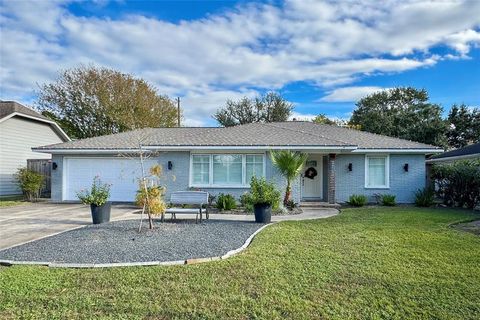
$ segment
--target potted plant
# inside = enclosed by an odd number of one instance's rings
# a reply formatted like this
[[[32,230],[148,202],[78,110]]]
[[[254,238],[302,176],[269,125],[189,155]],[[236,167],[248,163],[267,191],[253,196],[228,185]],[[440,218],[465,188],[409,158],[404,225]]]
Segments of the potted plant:
[[[276,206],[280,201],[280,192],[276,189],[274,184],[266,181],[264,177],[259,179],[254,176],[251,181],[251,190],[250,190],[252,202],[254,207],[255,221],[258,223],[269,223],[271,220],[271,214],[272,206]]]
[[[92,218],[93,224],[98,224],[111,221],[110,220],[111,204],[108,200],[110,195],[110,184],[102,183],[99,176],[95,176],[92,185],[91,190],[86,189],[81,191],[77,192],[77,196],[83,204],[89,204],[91,209]]]

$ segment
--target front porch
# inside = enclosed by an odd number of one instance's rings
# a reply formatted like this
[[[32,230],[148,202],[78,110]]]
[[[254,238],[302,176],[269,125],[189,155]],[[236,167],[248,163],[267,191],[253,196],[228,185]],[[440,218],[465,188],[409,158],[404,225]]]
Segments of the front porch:
[[[336,203],[335,192],[335,164],[336,154],[332,153],[328,154],[310,153],[302,173],[300,176],[300,200],[301,206],[314,207],[321,207],[327,204],[332,205]]]

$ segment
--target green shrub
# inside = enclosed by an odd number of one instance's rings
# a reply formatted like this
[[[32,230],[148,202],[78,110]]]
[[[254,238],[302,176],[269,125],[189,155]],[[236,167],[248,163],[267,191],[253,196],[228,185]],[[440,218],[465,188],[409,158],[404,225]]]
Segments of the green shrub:
[[[347,203],[351,205],[356,207],[360,207],[364,206],[367,202],[367,197],[364,195],[360,195],[354,194],[350,196],[348,201]]]
[[[297,205],[294,200],[289,200],[285,203],[285,207],[290,210],[293,210]]]
[[[90,190],[86,189],[83,189],[77,192],[77,196],[83,204],[93,204],[99,206],[101,206],[107,202],[110,195],[110,184],[102,183],[99,176],[95,176]]]
[[[418,189],[415,193],[415,205],[419,207],[429,207],[433,205],[434,203],[434,192],[433,188],[426,188],[422,189]]]
[[[36,201],[39,197],[40,191],[43,185],[44,181],[44,176],[34,171],[28,169],[25,167],[17,170],[15,177],[21,189],[24,196],[27,201]]]
[[[472,209],[480,202],[480,160],[466,160],[462,161],[458,161],[451,164],[434,165],[432,169],[432,177],[434,180],[437,187],[437,195],[443,200],[444,204],[451,206],[466,207]]]
[[[267,204],[271,205],[274,210],[279,208],[281,196],[281,192],[277,190],[274,184],[266,181],[265,178],[256,178],[254,175],[251,180],[251,184],[250,185],[251,189],[250,191],[252,199],[252,204]]]
[[[396,204],[396,197],[397,196],[388,194],[384,194],[382,195],[381,196],[381,204],[384,206],[395,206]]]
[[[253,212],[253,199],[251,193],[247,192],[243,194],[242,194],[240,198],[240,202],[242,207],[244,207],[246,212]]]
[[[230,194],[226,194],[220,193],[217,198],[216,205],[216,207],[220,210],[231,210],[236,208],[237,206],[235,198],[231,195]]]

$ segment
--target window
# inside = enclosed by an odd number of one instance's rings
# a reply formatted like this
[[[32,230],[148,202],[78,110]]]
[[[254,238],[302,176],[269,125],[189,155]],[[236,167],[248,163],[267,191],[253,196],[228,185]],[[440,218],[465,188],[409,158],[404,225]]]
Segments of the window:
[[[229,187],[245,187],[249,185],[252,176],[264,177],[264,154],[258,154],[247,155],[237,154],[220,154],[204,155],[192,154],[191,159],[191,170],[190,185],[206,187],[210,186]]]
[[[365,187],[370,188],[389,188],[389,156],[366,156],[366,162]]]
[[[213,184],[218,185],[242,185],[242,155],[213,155]]]
[[[193,155],[192,158],[192,182],[195,184],[207,184],[209,183],[210,169],[209,156],[201,155]]]
[[[263,175],[263,155],[246,155],[246,176],[245,180],[246,184],[249,184],[253,176],[262,177]]]

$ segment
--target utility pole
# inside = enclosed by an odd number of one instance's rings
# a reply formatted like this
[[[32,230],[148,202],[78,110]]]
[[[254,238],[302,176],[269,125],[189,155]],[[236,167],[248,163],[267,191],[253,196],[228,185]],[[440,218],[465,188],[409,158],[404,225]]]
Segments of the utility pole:
[[[180,97],[177,97],[177,126],[180,127],[181,125],[181,121],[180,104]]]

